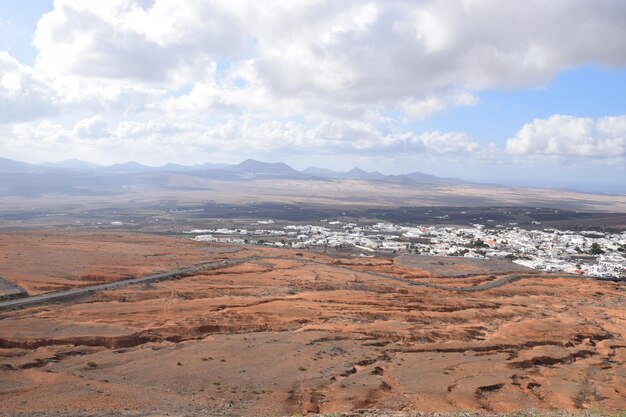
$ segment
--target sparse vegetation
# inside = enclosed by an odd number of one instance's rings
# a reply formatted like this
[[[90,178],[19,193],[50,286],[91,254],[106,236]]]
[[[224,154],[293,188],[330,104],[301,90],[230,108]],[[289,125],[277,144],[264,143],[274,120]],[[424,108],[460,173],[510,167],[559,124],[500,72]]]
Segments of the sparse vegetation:
[[[481,238],[475,240],[470,243],[470,247],[479,248],[489,248],[489,245],[485,243]]]
[[[589,253],[593,255],[599,255],[604,253],[604,251],[597,242],[593,242],[590,247]]]

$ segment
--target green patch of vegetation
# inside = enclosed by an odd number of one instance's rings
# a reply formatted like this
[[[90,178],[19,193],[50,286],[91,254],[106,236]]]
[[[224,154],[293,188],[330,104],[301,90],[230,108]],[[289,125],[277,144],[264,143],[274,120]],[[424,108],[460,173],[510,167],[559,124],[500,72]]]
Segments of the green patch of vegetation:
[[[487,248],[490,246],[481,239],[476,239],[476,240],[471,242],[470,245],[470,247],[479,248]]]
[[[605,253],[597,242],[595,242],[591,245],[589,253],[593,255],[599,255]]]

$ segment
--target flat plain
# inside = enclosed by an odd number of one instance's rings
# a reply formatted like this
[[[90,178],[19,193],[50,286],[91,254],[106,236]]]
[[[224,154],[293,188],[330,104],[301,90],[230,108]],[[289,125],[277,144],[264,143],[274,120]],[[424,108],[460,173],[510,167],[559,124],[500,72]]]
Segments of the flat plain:
[[[599,410],[610,414],[624,408],[626,401],[626,293],[619,283],[518,270],[517,264],[500,264],[497,269],[475,262],[464,265],[461,260],[443,266],[435,260],[405,255],[399,258],[366,258],[261,247],[206,244],[174,237],[118,232],[49,231],[0,233],[0,276],[35,294],[137,276],[205,262],[224,262],[224,266],[205,270],[174,279],[96,292],[74,299],[0,313],[0,413],[28,415],[57,412],[72,415],[98,414],[123,410],[150,415],[283,415],[342,412],[356,409],[417,410],[428,412],[456,412],[462,410],[492,413],[531,409]],[[470,291],[490,283],[498,284],[484,290]]]
[[[81,188],[74,193],[63,193],[44,190],[30,194],[4,193],[2,211],[15,210],[25,214],[42,209],[62,208],[66,213],[93,207],[117,207],[149,204],[154,207],[162,203],[175,202],[180,205],[205,203],[246,204],[253,202],[279,202],[283,204],[292,204],[336,207],[342,209],[358,207],[449,206],[483,207],[490,206],[519,206],[586,211],[626,213],[626,196],[620,195],[584,193],[575,191],[535,188],[516,188],[492,185],[467,183],[438,185],[434,184],[410,184],[348,179],[287,179],[281,178],[226,181],[179,174],[173,175],[143,174],[151,179],[139,185],[93,186]]]

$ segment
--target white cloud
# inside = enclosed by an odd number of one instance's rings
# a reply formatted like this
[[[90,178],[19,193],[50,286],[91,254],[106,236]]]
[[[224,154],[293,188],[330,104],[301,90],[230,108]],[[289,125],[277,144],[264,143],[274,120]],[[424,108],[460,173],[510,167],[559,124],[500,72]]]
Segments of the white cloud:
[[[103,138],[109,136],[111,133],[109,129],[109,121],[102,116],[98,115],[91,118],[78,121],[73,128],[73,136],[83,139],[91,138],[96,139]]]
[[[536,119],[532,122],[524,125],[522,129],[517,132],[516,136],[507,141],[507,151],[512,154],[521,155],[544,155],[570,157],[619,158],[626,156],[626,115],[611,117],[604,117],[596,119],[561,115],[554,115],[547,119]]]
[[[170,106],[192,109],[227,110],[244,112],[264,107],[300,114],[360,118],[373,108],[380,112],[399,110],[408,118],[422,119],[450,107],[475,104],[472,92],[484,89],[536,85],[546,82],[561,70],[591,63],[613,66],[626,65],[626,9],[620,0],[593,2],[585,0],[526,1],[464,0],[408,2],[311,0],[304,2],[281,1],[173,0],[115,0],[95,3],[87,0],[58,0],[53,11],[40,20],[34,42],[39,51],[36,68],[57,75],[140,82],[154,87],[192,85],[192,92],[176,99]]]
[[[0,123],[6,122],[32,120],[57,113],[55,92],[45,83],[38,79],[31,69],[21,64],[13,57],[6,52],[0,51]]]
[[[236,51],[245,49],[247,40],[244,22],[225,7],[218,7],[210,2],[158,0],[153,2],[114,0],[96,3],[83,0],[60,0],[55,3],[55,9],[40,20],[33,43],[39,50],[37,65],[56,74],[73,74],[81,76],[110,79],[131,79],[146,82],[168,82],[203,79],[206,67],[216,58],[229,58],[238,56]]]
[[[62,159],[88,155],[87,159],[114,160],[114,155],[121,152],[129,159],[137,159],[144,162],[161,163],[174,161],[195,162],[204,162],[207,155],[237,160],[242,155],[254,156],[258,158],[293,157],[304,155],[343,154],[381,157],[398,154],[451,156],[479,152],[479,146],[464,133],[438,131],[418,133],[396,131],[390,127],[363,122],[326,120],[315,126],[289,121],[258,121],[243,117],[207,126],[203,124],[168,120],[142,122],[138,121],[124,121],[112,126],[102,115],[81,120],[71,127],[46,121],[16,124],[1,135],[12,139],[0,144],[0,148],[14,155],[17,148],[35,149],[53,154],[63,155]]]
[[[370,0],[243,1],[217,0],[56,0],[52,11],[40,19],[33,42],[39,54],[33,67],[23,65],[9,55],[0,51],[0,122],[5,146],[31,146],[50,151],[56,145],[59,153],[78,148],[83,155],[124,155],[124,159],[203,158],[225,155],[286,155],[326,153],[390,156],[412,154],[444,158],[471,153],[475,159],[503,156],[502,146],[481,145],[464,132],[412,131],[413,124],[454,107],[478,105],[481,90],[540,86],[563,70],[591,63],[617,68],[626,65],[626,7],[621,0],[500,1],[496,0],[402,1]],[[624,117],[588,119],[557,116],[528,124],[506,145],[509,154],[605,157],[624,154]]]
[[[408,119],[421,120],[425,119],[437,113],[452,107],[476,105],[479,101],[477,97],[470,93],[466,92],[460,92],[453,94],[432,95],[420,100],[410,99],[405,100],[401,105],[402,110]]]
[[[455,132],[443,132],[435,131],[433,132],[428,132],[420,135],[420,139],[428,149],[432,149],[439,153],[444,153],[448,154],[455,153],[461,153],[468,154],[477,151],[479,148],[478,144],[470,139],[467,134]]]

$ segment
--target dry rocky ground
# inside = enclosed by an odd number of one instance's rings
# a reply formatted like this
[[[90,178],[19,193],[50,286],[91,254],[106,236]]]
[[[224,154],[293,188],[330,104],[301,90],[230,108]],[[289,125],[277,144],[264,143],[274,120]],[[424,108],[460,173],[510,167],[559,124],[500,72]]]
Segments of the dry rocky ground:
[[[107,416],[208,415],[259,416],[349,412],[360,408],[389,411],[354,413],[348,415],[414,416],[413,412],[462,414],[467,411],[491,414],[533,409],[556,416],[552,410],[570,410],[573,415],[615,414],[626,407],[626,293],[620,284],[539,274],[484,291],[462,292],[453,289],[491,282],[514,272],[501,266],[495,272],[473,264],[466,275],[431,273],[426,263],[370,258],[337,259],[314,253],[261,248],[229,248],[171,238],[134,235],[94,235],[34,232],[22,240],[20,249],[12,245],[17,236],[0,238],[0,276],[24,286],[33,293],[156,271],[197,262],[242,259],[240,263],[173,280],[101,292],[72,302],[0,312],[0,415]],[[409,283],[435,283],[450,289],[415,286]],[[47,274],[45,264],[54,259],[59,260]],[[451,266],[457,273],[463,264]]]
[[[32,295],[81,287],[114,281],[133,276],[140,276],[208,260],[206,249],[189,240],[177,239],[165,239],[148,235],[121,233],[66,232],[52,231],[18,231],[0,233],[0,277],[8,278]]]

